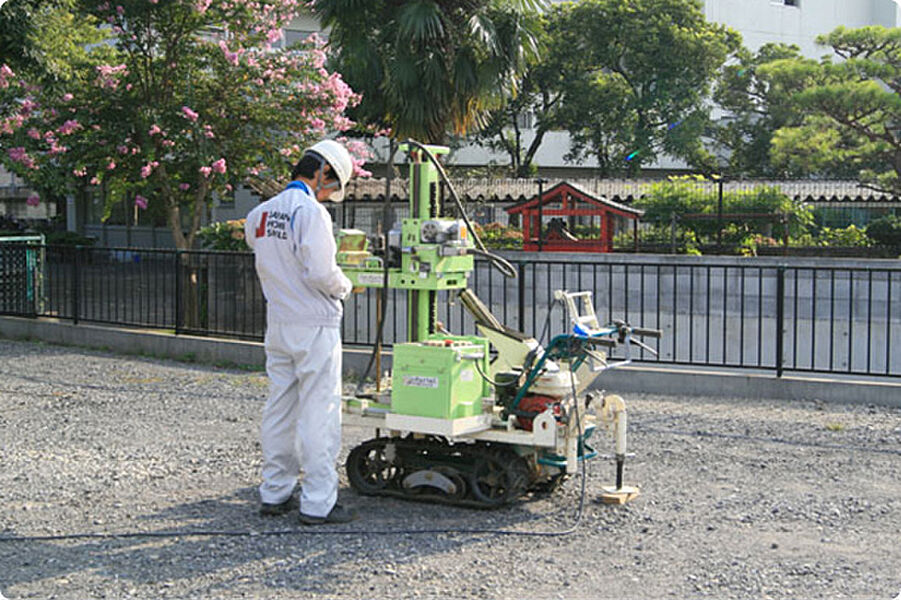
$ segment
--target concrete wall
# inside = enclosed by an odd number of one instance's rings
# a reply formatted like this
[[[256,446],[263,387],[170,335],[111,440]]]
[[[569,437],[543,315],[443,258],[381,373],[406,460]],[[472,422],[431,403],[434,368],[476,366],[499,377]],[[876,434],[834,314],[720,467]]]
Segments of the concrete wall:
[[[877,404],[901,407],[901,382],[855,378],[791,377],[777,378],[771,374],[747,372],[630,366],[603,374],[594,386],[612,393],[633,394],[647,393],[662,394],[795,400],[816,400],[825,402]],[[0,338],[38,340],[49,343],[97,348],[118,353],[193,361],[224,366],[238,366],[262,369],[265,361],[262,344],[258,343],[172,335],[163,333],[62,323],[51,319],[28,319],[0,316]],[[370,350],[345,346],[344,359],[345,373],[358,375],[364,370],[370,355]],[[382,364],[384,369],[390,369],[390,352],[385,352]]]

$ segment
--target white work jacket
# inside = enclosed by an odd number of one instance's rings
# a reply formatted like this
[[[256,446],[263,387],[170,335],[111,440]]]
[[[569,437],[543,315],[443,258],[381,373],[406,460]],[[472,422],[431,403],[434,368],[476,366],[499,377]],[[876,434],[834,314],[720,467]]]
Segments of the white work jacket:
[[[268,323],[281,322],[326,327],[340,327],[343,307],[340,301],[352,290],[352,284],[336,264],[336,245],[333,235],[331,219],[325,207],[314,198],[308,186],[299,181],[293,181],[286,190],[250,211],[245,222],[245,240],[254,251],[256,269],[267,304]]]

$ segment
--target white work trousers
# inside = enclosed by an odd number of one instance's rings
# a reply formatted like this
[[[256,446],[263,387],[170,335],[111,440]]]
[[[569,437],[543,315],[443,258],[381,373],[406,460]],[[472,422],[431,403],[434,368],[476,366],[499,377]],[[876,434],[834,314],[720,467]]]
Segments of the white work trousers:
[[[262,414],[261,443],[263,456],[262,481],[260,488],[261,502],[280,503],[289,499],[302,469],[301,513],[322,518],[329,514],[337,499],[338,476],[335,466],[341,443],[341,373],[342,357],[339,328],[311,327],[293,324],[269,323],[265,337],[266,367],[270,382],[270,393]]]

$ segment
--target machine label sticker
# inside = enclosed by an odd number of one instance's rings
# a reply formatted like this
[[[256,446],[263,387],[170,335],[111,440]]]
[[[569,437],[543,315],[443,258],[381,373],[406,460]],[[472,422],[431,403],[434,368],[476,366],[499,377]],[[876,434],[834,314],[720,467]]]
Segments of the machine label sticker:
[[[373,285],[380,285],[383,280],[383,275],[375,273],[362,273],[357,275],[357,280],[360,284]]]
[[[472,369],[467,369],[460,372],[460,380],[464,382],[472,382],[474,379],[474,373]]]
[[[439,381],[437,377],[415,376],[403,376],[403,385],[409,387],[431,388],[435,389],[439,387]]]

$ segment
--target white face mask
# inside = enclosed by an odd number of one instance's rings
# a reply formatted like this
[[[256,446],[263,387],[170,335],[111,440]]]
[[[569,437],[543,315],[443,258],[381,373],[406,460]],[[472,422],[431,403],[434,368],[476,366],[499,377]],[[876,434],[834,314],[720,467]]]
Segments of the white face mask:
[[[314,193],[318,199],[320,190],[329,190],[334,189],[335,191],[330,194],[327,199],[330,201],[338,203],[342,202],[344,198],[344,191],[339,180],[333,180],[324,184],[323,182],[326,178],[325,171],[326,166],[331,167],[324,159],[316,155],[316,157],[319,161],[320,165],[318,172],[319,176],[316,188]]]

